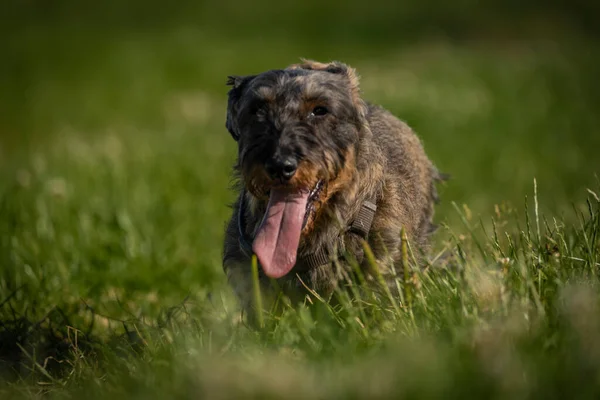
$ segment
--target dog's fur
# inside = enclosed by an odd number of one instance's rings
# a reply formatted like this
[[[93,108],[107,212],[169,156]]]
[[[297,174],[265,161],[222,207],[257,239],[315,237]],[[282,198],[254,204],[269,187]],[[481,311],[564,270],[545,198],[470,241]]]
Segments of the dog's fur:
[[[434,226],[432,222],[434,203],[437,199],[435,183],[441,176],[426,155],[420,141],[409,126],[381,107],[366,103],[360,96],[358,78],[353,68],[339,62],[325,63],[304,60],[283,70],[274,70],[251,76],[229,78],[228,84],[232,86],[229,95],[226,127],[238,143],[238,157],[235,171],[239,186],[239,196],[233,207],[233,214],[226,230],[223,263],[228,279],[246,311],[253,306],[251,260],[239,243],[238,214],[243,213],[247,235],[254,238],[265,212],[269,189],[275,184],[265,171],[265,161],[276,152],[289,151],[299,158],[299,168],[288,184],[292,187],[312,187],[321,179],[326,185],[314,205],[315,209],[303,230],[298,251],[299,262],[291,272],[278,280],[279,286],[291,297],[302,291],[303,284],[324,296],[329,295],[350,267],[347,261],[306,269],[300,258],[325,248],[331,255],[344,251],[362,259],[362,239],[347,230],[366,198],[376,198],[377,210],[367,239],[382,274],[391,276],[401,257],[401,230],[404,229],[413,248],[425,248]],[[310,112],[317,106],[327,106],[328,115],[316,118]],[[272,288],[267,277],[260,276],[263,291]],[[359,265],[368,277],[370,269],[366,259]],[[244,209],[240,209],[240,196],[245,196]]]

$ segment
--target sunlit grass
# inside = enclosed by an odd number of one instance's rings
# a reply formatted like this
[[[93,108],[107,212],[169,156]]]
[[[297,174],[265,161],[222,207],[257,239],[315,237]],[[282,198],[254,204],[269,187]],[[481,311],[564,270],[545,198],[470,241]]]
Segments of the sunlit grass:
[[[0,350],[1,398],[47,394],[61,398],[334,397],[371,398],[379,396],[446,397],[562,397],[573,394],[590,397],[597,394],[600,351],[596,342],[600,334],[598,271],[600,264],[600,219],[597,153],[600,121],[593,110],[596,78],[595,49],[533,45],[499,51],[444,43],[421,43],[401,49],[392,46],[370,58],[352,47],[321,46],[318,50],[273,39],[271,48],[252,38],[240,42],[214,41],[197,30],[178,29],[159,34],[101,42],[98,59],[83,60],[77,69],[64,62],[44,64],[44,52],[24,52],[22,61],[34,71],[25,104],[11,103],[10,138],[0,140]],[[357,270],[329,300],[312,293],[296,308],[283,298],[257,314],[258,330],[247,325],[221,271],[222,238],[234,194],[228,188],[236,146],[225,129],[225,76],[281,67],[299,58],[325,56],[352,63],[362,76],[364,97],[385,106],[415,127],[436,165],[454,177],[441,187],[442,201],[435,218],[441,225],[425,267],[416,267],[410,244],[404,239],[396,297],[376,278],[371,286]],[[62,32],[43,40],[69,43]],[[28,35],[21,44],[32,51],[37,45]]]

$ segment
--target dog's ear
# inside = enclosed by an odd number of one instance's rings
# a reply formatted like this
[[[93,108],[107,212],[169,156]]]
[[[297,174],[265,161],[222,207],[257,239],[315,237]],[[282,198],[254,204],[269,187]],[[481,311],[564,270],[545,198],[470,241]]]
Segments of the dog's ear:
[[[337,61],[333,61],[328,63],[323,63],[306,59],[301,59],[301,63],[297,64],[293,64],[288,67],[288,69],[303,69],[308,70],[323,71],[335,74],[344,75],[348,80],[353,91],[354,90],[359,91],[359,77],[355,69],[343,63]]]
[[[228,76],[226,83],[227,85],[232,87],[228,93],[228,103],[226,121],[226,128],[237,142],[239,139],[239,134],[236,117],[238,110],[238,104],[244,89],[247,85],[255,76]]]
[[[359,76],[355,69],[343,63],[337,61],[333,61],[328,63],[323,63],[306,59],[301,59],[301,63],[289,65],[288,69],[301,69],[318,71],[322,71],[344,76],[347,79],[351,93],[353,101],[363,118],[366,112],[366,106],[360,95]]]
[[[253,77],[251,76],[245,77],[243,76],[239,76],[231,75],[227,77],[226,85],[231,86],[235,89],[239,88],[245,80],[246,80]]]

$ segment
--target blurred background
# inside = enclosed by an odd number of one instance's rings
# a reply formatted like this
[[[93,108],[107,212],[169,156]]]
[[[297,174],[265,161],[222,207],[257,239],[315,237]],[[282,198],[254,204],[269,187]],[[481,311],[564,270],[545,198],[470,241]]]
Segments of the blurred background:
[[[233,195],[229,188],[230,171],[237,148],[225,129],[226,75],[249,74],[287,66],[302,57],[323,61],[340,60],[358,68],[364,97],[391,110],[419,133],[432,160],[454,178],[443,187],[437,221],[454,224],[458,219],[451,202],[467,206],[471,217],[489,221],[497,206],[507,202],[520,208],[533,194],[533,180],[537,179],[541,209],[560,215],[585,200],[586,188],[595,186],[600,144],[599,3],[586,0],[517,1],[513,0],[404,1],[368,0],[280,2],[258,1],[128,1],[6,0],[0,7],[0,157],[3,240],[6,267],[1,283],[8,292],[27,280],[57,292],[60,302],[131,287],[149,296],[143,304],[157,303],[155,291],[177,295],[221,279],[220,260],[223,230]]]
[[[336,387],[337,367],[293,372],[262,354],[270,345],[284,356],[339,360],[340,368],[362,366],[348,377],[348,393],[360,397],[360,390],[387,390],[397,383],[394,376],[355,355],[381,345],[380,325],[347,324],[348,329],[291,314],[272,332],[260,337],[240,327],[239,314],[221,268],[223,232],[234,194],[228,187],[237,147],[224,126],[228,74],[244,75],[287,66],[304,57],[321,61],[340,60],[359,70],[364,97],[391,110],[418,132],[431,159],[453,179],[443,185],[436,220],[450,228],[440,230],[435,250],[443,247],[446,234],[458,233],[449,245],[474,255],[472,265],[500,262],[508,285],[505,291],[497,274],[462,287],[443,282],[426,286],[419,325],[451,346],[462,343],[455,352],[407,341],[397,352],[384,351],[384,366],[428,393],[482,393],[494,376],[506,396],[525,376],[519,366],[530,365],[530,384],[552,394],[592,390],[600,353],[593,334],[599,332],[597,298],[586,292],[567,305],[573,311],[565,321],[554,318],[560,287],[582,268],[597,269],[596,224],[569,234],[579,225],[572,208],[584,207],[589,188],[598,193],[600,134],[600,2],[591,0],[380,0],[284,1],[1,0],[0,5],[0,375],[23,382],[26,399],[55,388],[68,391],[87,381],[93,384],[84,397],[147,398],[126,393],[145,386],[149,395],[181,393],[200,386],[188,386],[187,376],[205,386],[205,393],[249,392],[244,382],[302,396],[303,390]],[[538,363],[506,362],[517,347],[508,338],[542,325],[529,312],[531,287],[537,286],[548,313],[549,334],[529,343],[539,356]],[[537,283],[519,279],[519,268],[509,268],[511,258],[496,259],[496,239],[476,241],[489,232],[494,217],[502,239],[521,244],[510,256],[517,266],[530,265]],[[523,215],[534,212],[534,178],[537,182],[542,231],[561,237],[560,248],[525,240],[533,229]],[[412,310],[382,330],[404,339],[415,323]],[[584,334],[582,342],[561,341],[553,329],[573,320]],[[510,307],[513,298],[524,330],[508,320],[494,319]],[[220,355],[239,356],[244,368],[228,368]],[[172,366],[187,359],[184,355],[199,355],[198,362],[191,358],[189,371]],[[492,257],[480,262],[476,251],[481,242]],[[560,264],[536,264],[544,257],[560,260]],[[123,353],[114,342],[126,337]],[[506,216],[513,209],[520,225]],[[181,349],[171,345],[175,339],[183,342]],[[463,222],[473,229],[472,241]],[[375,319],[385,314],[373,308]]]
[[[503,200],[521,201],[537,176],[545,205],[555,208],[572,199],[593,176],[600,141],[598,115],[600,101],[598,71],[600,5],[589,0],[518,1],[488,0],[432,1],[304,1],[300,3],[223,1],[107,1],[103,2],[8,0],[1,7],[0,123],[2,158],[23,163],[25,152],[44,151],[64,134],[93,146],[109,131],[120,140],[132,136],[125,130],[139,130],[129,151],[136,153],[136,144],[171,149],[174,163],[181,153],[210,156],[213,162],[203,167],[223,178],[235,149],[223,127],[227,74],[248,74],[285,66],[303,57],[325,61],[336,59],[354,65],[362,76],[364,96],[389,108],[416,129],[439,168],[455,176],[443,196],[482,211]],[[217,179],[210,192],[222,193],[225,182]],[[198,164],[194,177],[203,180]],[[175,131],[190,138],[172,138]]]

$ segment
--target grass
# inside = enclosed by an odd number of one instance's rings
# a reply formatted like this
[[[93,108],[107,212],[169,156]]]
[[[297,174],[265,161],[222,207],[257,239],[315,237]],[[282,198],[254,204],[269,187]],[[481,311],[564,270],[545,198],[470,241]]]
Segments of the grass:
[[[114,21],[113,31],[105,32],[96,25],[80,23],[94,13],[73,7],[51,20],[35,14],[3,38],[0,104],[3,110],[0,128],[0,398],[41,397],[59,398],[334,397],[361,398],[391,397],[597,397],[600,385],[600,287],[600,212],[597,151],[600,146],[599,90],[596,69],[600,51],[594,38],[569,30],[548,41],[534,35],[518,40],[488,34],[458,41],[442,37],[392,41],[395,24],[384,12],[353,9],[332,24],[332,32],[304,32],[298,19],[285,35],[279,26],[258,28],[241,24],[239,33],[221,30],[224,12],[202,15],[202,25],[189,22],[195,14],[175,18],[165,11],[165,22],[154,30],[146,19]],[[415,269],[407,245],[400,300],[365,292],[353,299],[339,292],[341,306],[333,307],[313,295],[307,305],[279,315],[261,314],[263,330],[247,329],[221,270],[221,250],[224,226],[234,194],[227,189],[236,147],[224,127],[226,75],[248,73],[288,65],[300,57],[344,60],[358,68],[365,97],[390,109],[417,129],[433,161],[454,178],[441,188],[442,200],[436,218],[441,224],[427,269]],[[356,34],[342,21],[369,20]],[[227,16],[235,22],[252,10],[242,8]],[[452,255],[450,267],[436,257],[444,251]],[[467,29],[457,17],[445,27]],[[361,39],[347,43],[344,34]]]

